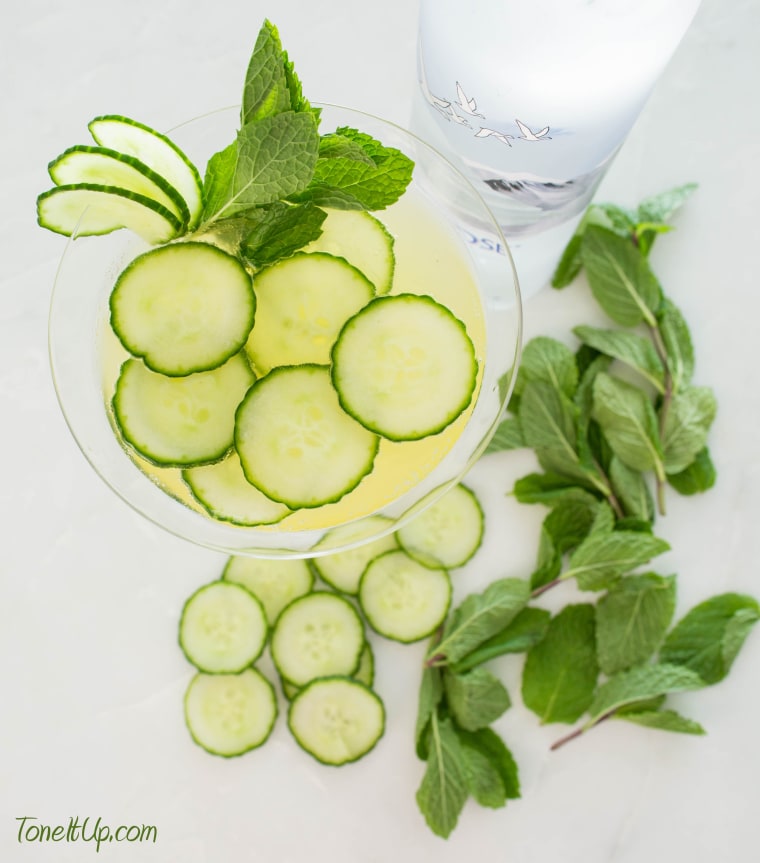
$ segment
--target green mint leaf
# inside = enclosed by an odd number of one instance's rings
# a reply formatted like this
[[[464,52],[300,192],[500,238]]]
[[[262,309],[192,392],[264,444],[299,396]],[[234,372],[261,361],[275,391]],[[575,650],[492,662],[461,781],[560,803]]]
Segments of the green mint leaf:
[[[635,531],[616,530],[608,533],[593,532],[570,556],[569,567],[563,574],[563,578],[575,577],[579,588],[583,590],[598,590],[608,588],[620,577],[669,549],[668,543],[661,539],[646,533]]]
[[[527,653],[522,678],[522,697],[526,706],[541,718],[542,723],[561,722],[570,723],[575,721],[585,712],[592,700],[598,675],[595,644],[594,606],[586,604],[565,606],[549,623],[545,637]]]
[[[708,448],[703,448],[697,455],[692,463],[682,471],[667,476],[668,483],[678,492],[683,495],[692,495],[703,492],[713,487],[717,475]]]
[[[664,663],[652,665],[642,665],[618,673],[601,685],[588,709],[590,717],[587,727],[591,726],[604,716],[624,706],[640,700],[674,692],[702,689],[705,684],[698,674],[686,667]]]
[[[310,202],[297,205],[291,205],[281,201],[277,201],[272,204],[252,210],[248,233],[241,245],[241,252],[244,258],[256,268],[268,265],[291,255],[319,236],[322,231],[322,226],[327,214]]]
[[[593,225],[586,229],[582,250],[582,257],[591,290],[598,303],[611,319],[622,326],[632,327],[644,322],[652,326],[656,324],[655,313],[660,306],[662,295],[660,285],[651,270],[646,259],[630,241],[605,228]]]
[[[608,445],[600,431],[597,423],[592,420],[593,402],[593,390],[596,377],[601,373],[606,371],[612,362],[612,358],[596,352],[589,348],[596,355],[590,362],[586,363],[574,398],[574,402],[578,409],[577,432],[577,449],[582,462],[586,464],[598,464],[602,470],[606,470],[611,453]],[[605,495],[609,493],[609,489],[604,491]]]
[[[271,22],[265,21],[258,35],[246,74],[241,111],[241,122],[244,124],[287,111],[291,109],[291,97],[285,72],[282,47],[277,29]]]
[[[542,382],[548,384],[571,399],[578,385],[578,372],[574,354],[566,345],[552,338],[539,336],[530,340],[524,348],[516,380],[515,389],[518,394],[522,394],[528,382]]]
[[[588,326],[578,326],[573,329],[574,334],[583,342],[601,352],[622,362],[638,371],[660,394],[665,392],[665,369],[650,339],[625,331],[604,329]]]
[[[368,165],[375,165],[374,161],[359,141],[354,140],[341,134],[331,133],[322,136],[320,140],[319,155],[320,159],[339,158],[347,158],[363,162]]]
[[[608,470],[609,477],[615,496],[622,506],[624,512],[627,517],[643,521],[651,524],[654,518],[654,501],[649,487],[642,473],[627,466],[616,455],[610,459]]]
[[[684,204],[697,188],[697,183],[688,183],[644,199],[639,205],[637,212],[637,222],[652,222],[667,223],[679,208]]]
[[[415,747],[418,757],[422,760],[426,760],[428,755],[427,750],[427,734],[432,717],[436,712],[443,697],[443,687],[440,670],[436,668],[424,667],[418,697],[418,707],[415,731]]]
[[[660,645],[671,622],[675,608],[675,576],[663,577],[652,573],[621,578],[597,603],[596,610],[597,653],[600,668],[605,674],[610,675],[643,662],[651,657]]]
[[[586,495],[587,491],[578,485],[576,479],[561,474],[548,472],[546,473],[533,473],[519,479],[515,482],[512,492],[518,502],[529,504],[543,504],[547,506],[552,506],[563,499],[580,494]]]
[[[706,733],[703,727],[695,721],[685,717],[672,710],[642,710],[638,711],[616,712],[613,718],[622,719],[644,726],[661,730],[696,735],[702,735]]]
[[[569,398],[550,384],[540,381],[534,381],[526,384],[520,400],[519,418],[524,439],[529,447],[533,448],[543,467],[547,470],[586,480],[588,473],[581,463],[576,448],[577,422],[578,410]]]
[[[483,454],[509,450],[524,448],[526,444],[523,438],[521,426],[519,420],[514,417],[509,417],[502,421],[497,428],[495,433]]]
[[[673,389],[676,393],[689,384],[694,370],[694,351],[690,333],[688,326],[680,311],[670,300],[666,298],[657,314],[658,327],[662,339],[671,376]]]
[[[511,705],[509,694],[501,681],[485,668],[477,667],[463,673],[455,673],[448,669],[444,671],[443,677],[444,689],[448,708],[456,723],[465,730],[474,731],[487,726],[500,717]]]
[[[508,799],[516,799],[520,797],[520,789],[518,768],[513,756],[500,737],[490,729],[481,729],[475,732],[470,732],[457,728],[456,730],[465,764],[465,769],[468,788],[471,795],[480,805],[495,808],[500,808],[505,805]]]
[[[428,657],[442,655],[449,664],[455,663],[510,623],[517,614],[527,603],[530,597],[530,590],[527,581],[514,578],[504,578],[493,582],[481,593],[469,595],[456,610],[452,626],[444,632],[442,639],[431,651]]]
[[[450,667],[456,673],[463,673],[488,661],[506,654],[526,652],[545,637],[551,614],[543,609],[528,606],[522,609],[507,626]]]
[[[582,542],[591,530],[600,508],[600,501],[588,492],[581,492],[557,501],[543,522],[540,537],[537,565],[531,577],[531,585],[534,589],[549,583],[559,576],[564,555]]]
[[[611,228],[615,227],[607,210],[610,205],[591,204],[587,209],[561,256],[551,280],[551,285],[556,289],[561,289],[572,283],[581,271],[583,266],[582,255],[583,239],[587,226],[596,224]],[[631,226],[630,230],[634,224],[633,220],[629,220]],[[616,216],[616,207],[611,216]]]
[[[455,828],[469,793],[467,779],[467,770],[458,737],[451,720],[433,714],[428,732],[427,749],[428,753],[427,766],[420,786],[416,794],[417,804],[429,827],[436,835],[447,838]]]
[[[656,414],[649,398],[642,390],[607,373],[599,373],[594,381],[592,416],[599,424],[613,452],[624,463],[633,469],[641,471],[654,470],[658,478],[664,478],[664,467]]]
[[[660,652],[660,661],[674,665],[683,666],[695,672],[707,684],[717,683],[727,675],[750,630],[760,618],[760,606],[754,598],[736,593],[725,593],[706,600],[689,611],[669,633]]]
[[[664,466],[667,473],[677,473],[687,468],[704,448],[710,427],[716,415],[717,405],[713,392],[709,388],[692,386],[675,393],[667,409],[662,436]]]

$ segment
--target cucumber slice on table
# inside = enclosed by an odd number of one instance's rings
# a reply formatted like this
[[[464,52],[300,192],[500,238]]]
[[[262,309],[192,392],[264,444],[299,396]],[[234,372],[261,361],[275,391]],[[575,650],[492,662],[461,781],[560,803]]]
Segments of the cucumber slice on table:
[[[149,369],[173,376],[182,376],[219,367],[244,346],[254,322],[255,302],[250,276],[238,259],[210,244],[198,242],[180,242],[149,251],[136,257],[118,277],[110,298],[111,325],[118,338],[129,352],[142,358]]]
[[[37,201],[38,223],[43,227],[65,236],[82,236],[101,235],[123,228],[131,230],[150,244],[161,244],[173,238],[182,230],[182,224],[172,212],[154,200],[143,195],[114,186],[89,183],[57,186],[39,195]]]
[[[322,233],[318,238],[305,247],[304,251],[309,252],[319,251],[343,257],[351,264],[360,270],[374,285],[378,295],[387,293],[391,289],[395,267],[394,239],[382,222],[366,211],[326,209],[327,216],[322,225]]]
[[[299,687],[318,677],[333,675],[352,675],[357,671],[365,642],[363,623],[355,608],[346,600],[333,593],[317,591],[293,600],[280,614],[272,630],[270,646],[273,661],[281,677],[292,684]]]
[[[243,586],[227,581],[217,581],[199,588],[186,602],[182,611],[179,627],[179,643],[187,659],[200,670],[209,673],[236,673],[253,664],[263,651],[268,632],[267,621],[262,603]]]
[[[235,424],[235,445],[247,479],[269,497],[294,509],[315,507],[338,500],[353,489],[371,471],[378,446],[378,438],[342,411],[331,383],[329,368],[317,365],[279,367],[253,384],[237,412]]]
[[[92,183],[119,187],[142,195],[155,201],[173,213],[183,226],[189,221],[189,211],[186,203],[178,191],[160,175],[132,156],[103,147],[78,145],[68,149],[48,165],[48,171],[56,185],[68,185],[82,183]]]
[[[470,560],[481,545],[484,532],[484,514],[479,502],[473,491],[461,484],[454,486],[442,497],[397,531],[398,542],[407,553],[423,564],[435,567],[442,566],[448,569],[460,567]]]
[[[448,572],[443,568],[435,569],[420,564],[401,550],[385,552],[371,562],[365,570],[360,583],[358,596],[360,605],[370,626],[378,633],[390,639],[405,643],[411,643],[427,637],[444,621],[450,605],[452,588]]]
[[[257,372],[263,374],[278,366],[311,363],[328,364],[332,347],[343,324],[374,296],[374,286],[363,274],[343,259],[321,253],[297,253],[255,274],[254,284],[257,306],[257,320],[246,345],[247,352]]]
[[[179,192],[186,202],[189,212],[188,228],[192,229],[197,226],[203,207],[201,179],[197,169],[177,145],[164,135],[146,125],[126,117],[117,115],[104,115],[93,119],[87,126],[98,145],[135,157],[164,178]]]
[[[371,688],[374,680],[374,655],[369,642],[366,642],[362,652],[358,669],[351,677],[355,680]],[[284,695],[288,700],[292,700],[302,688],[294,685],[286,680],[280,678],[281,687]]]
[[[186,725],[194,741],[209,753],[227,757],[238,756],[259,746],[267,740],[274,726],[278,711],[275,691],[270,682],[256,669],[248,668],[238,674],[207,674],[200,672],[193,677],[186,691],[184,705]]]
[[[149,370],[139,359],[129,359],[122,366],[113,397],[114,417],[124,440],[146,459],[157,465],[181,467],[212,463],[221,459],[231,450],[234,436],[235,410],[255,378],[245,356],[241,353],[234,356],[218,369],[181,377],[168,377]]]
[[[237,454],[233,451],[222,460],[216,463],[184,469],[181,476],[195,499],[214,518],[244,526],[252,526],[278,523],[292,511],[283,504],[271,500],[246,480]]]
[[[345,324],[332,351],[332,377],[342,408],[365,427],[391,440],[415,440],[440,432],[460,415],[470,404],[476,386],[478,366],[474,348],[463,323],[446,308],[427,295],[400,294],[375,298]]]
[[[371,689],[354,679],[342,677],[332,677],[313,681],[297,693],[291,702],[288,714],[288,725],[293,736],[302,748],[323,764],[336,766],[356,761],[370,751],[382,736],[385,725],[385,711],[382,701]]]
[[[313,589],[314,575],[305,559],[260,559],[241,556],[231,556],[226,564],[222,574],[222,580],[242,585],[261,601],[270,624],[274,624],[282,610],[294,600],[309,593]]]

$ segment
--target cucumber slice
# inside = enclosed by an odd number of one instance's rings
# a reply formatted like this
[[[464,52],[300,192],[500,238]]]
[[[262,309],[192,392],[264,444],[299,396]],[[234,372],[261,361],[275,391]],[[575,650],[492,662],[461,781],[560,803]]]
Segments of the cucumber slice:
[[[368,562],[384,552],[399,547],[395,535],[392,533],[354,548],[324,556],[313,558],[312,565],[322,579],[333,588],[344,593],[355,595],[358,591],[359,581]],[[313,547],[313,551],[331,547],[344,541],[359,540],[362,536],[393,524],[391,519],[378,515],[367,518],[356,524],[343,525],[327,532],[321,540]]]
[[[356,761],[369,752],[383,735],[385,724],[385,711],[382,701],[371,689],[354,679],[342,677],[332,677],[314,681],[297,693],[291,702],[288,714],[288,727],[299,745],[321,763],[336,766]]]
[[[263,744],[269,736],[274,726],[278,711],[275,692],[270,682],[256,669],[248,668],[238,674],[217,674],[211,675],[200,672],[193,677],[186,691],[184,703],[185,721],[193,740],[209,753],[225,757],[239,756]]]
[[[173,213],[151,198],[118,187],[87,183],[58,186],[39,195],[37,201],[38,223],[43,227],[65,236],[80,236],[101,235],[123,228],[131,230],[150,244],[164,243],[175,237],[182,228],[182,224]]]
[[[398,542],[407,553],[424,565],[452,569],[462,566],[471,559],[481,545],[484,532],[484,513],[474,492],[462,483],[454,486],[442,497],[397,531]]]
[[[370,626],[381,635],[398,642],[409,643],[426,638],[444,621],[451,602],[451,583],[447,570],[425,567],[401,550],[385,552],[370,563],[365,570],[360,583],[358,596],[360,605]]]
[[[183,226],[189,221],[189,211],[186,203],[177,190],[160,175],[134,157],[103,147],[79,145],[68,149],[48,165],[49,173],[56,185],[69,185],[83,183],[91,183],[122,188],[152,199],[173,213]]]
[[[241,585],[226,581],[217,581],[199,588],[184,604],[179,625],[179,644],[187,659],[201,671],[209,673],[236,673],[253,664],[262,652],[266,642],[268,630],[264,609],[260,601]]]
[[[257,320],[246,345],[246,350],[257,372],[262,375],[277,366],[313,363],[325,365],[329,363],[331,349],[343,324],[374,296],[374,286],[365,276],[343,259],[321,253],[297,253],[255,274],[254,284],[257,306]]]
[[[324,252],[342,257],[362,272],[374,284],[377,295],[388,293],[392,286],[395,266],[394,239],[382,222],[367,211],[326,209],[327,216],[322,225],[322,234],[303,249],[307,252]]]
[[[148,251],[134,259],[118,277],[110,298],[111,326],[122,344],[133,355],[141,357],[150,369],[170,376],[182,376],[219,367],[244,346],[254,322],[255,302],[250,275],[237,258],[208,243],[196,242],[181,242]]]
[[[294,600],[281,612],[272,631],[270,647],[273,660],[281,677],[298,687],[316,678],[331,675],[352,675],[358,668],[365,642],[363,624],[357,612],[349,602],[337,595],[323,591],[316,591]]]
[[[332,351],[332,377],[342,407],[365,427],[391,440],[416,440],[440,432],[460,415],[471,402],[476,385],[478,368],[474,347],[463,324],[446,308],[428,296],[400,294],[376,298],[345,324]]]
[[[150,127],[129,118],[117,115],[104,115],[93,119],[87,126],[98,145],[135,157],[164,178],[179,192],[186,202],[189,213],[188,228],[193,229],[199,222],[203,206],[201,178],[197,169],[188,158],[170,139]]]
[[[369,687],[372,686],[374,679],[374,655],[369,642],[366,642],[362,652],[358,669],[352,676],[353,679]],[[283,693],[287,700],[291,700],[300,692],[302,688],[280,678],[280,682]]]
[[[261,601],[268,621],[273,625],[282,610],[294,600],[309,593],[313,589],[314,575],[305,559],[260,559],[241,556],[231,556],[226,564],[222,574],[222,580],[242,585]]]
[[[237,411],[235,426],[235,445],[247,479],[269,497],[294,509],[316,507],[338,500],[353,489],[371,471],[378,446],[378,438],[342,411],[331,383],[329,369],[318,364],[276,368],[253,385]]]
[[[232,449],[235,420],[235,410],[255,378],[242,352],[237,354],[217,369],[180,378],[165,376],[150,370],[138,359],[129,359],[122,365],[113,398],[114,417],[123,439],[145,458],[156,465],[182,467],[212,463],[223,458]]]

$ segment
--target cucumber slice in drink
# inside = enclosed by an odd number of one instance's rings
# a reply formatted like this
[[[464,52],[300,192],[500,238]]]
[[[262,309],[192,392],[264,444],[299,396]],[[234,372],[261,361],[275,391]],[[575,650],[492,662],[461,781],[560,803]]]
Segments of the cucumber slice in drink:
[[[316,507],[338,500],[353,489],[371,471],[378,446],[378,438],[342,411],[331,383],[329,368],[317,365],[302,365],[277,368],[256,382],[251,388],[237,411],[235,425],[235,444],[246,478],[267,496],[294,509]]]
[[[267,621],[262,603],[243,586],[227,581],[217,581],[199,588],[186,602],[181,615],[179,627],[179,644],[188,660],[200,670],[209,673],[236,673],[253,664],[263,651],[268,633]]]
[[[385,552],[371,562],[365,570],[360,583],[358,596],[360,605],[370,626],[381,635],[398,642],[409,643],[426,638],[444,621],[451,602],[451,583],[447,570],[425,567],[401,550]]]
[[[241,353],[234,356],[218,369],[181,377],[168,377],[149,370],[139,359],[129,359],[122,365],[112,402],[115,420],[124,440],[146,459],[159,466],[185,467],[212,463],[221,459],[232,449],[236,408],[255,379],[245,356]]]
[[[322,225],[322,234],[305,248],[306,252],[324,252],[345,258],[348,262],[360,270],[374,285],[378,295],[387,293],[392,287],[395,266],[394,239],[382,222],[367,211],[327,209],[327,217]]]
[[[182,230],[182,224],[172,212],[154,200],[138,193],[117,187],[90,183],[57,186],[39,195],[37,201],[38,223],[43,227],[65,236],[81,236],[102,235],[126,227],[152,245],[164,243],[175,237]]]
[[[299,745],[321,763],[336,766],[356,761],[370,751],[382,736],[385,725],[385,711],[382,701],[370,688],[354,679],[342,677],[332,677],[314,681],[297,693],[291,702],[288,714],[288,727]]]
[[[135,157],[164,178],[179,192],[186,202],[189,212],[188,229],[197,227],[203,207],[201,179],[197,169],[183,152],[168,137],[145,125],[129,118],[117,115],[104,115],[93,119],[87,126],[98,145]]]
[[[274,625],[281,611],[294,600],[309,593],[313,589],[314,575],[305,559],[260,559],[241,556],[231,556],[226,564],[222,574],[222,580],[242,585],[261,601],[270,624]]]
[[[317,591],[295,599],[279,615],[272,631],[270,647],[273,660],[281,677],[295,686],[302,686],[315,678],[338,674],[350,676],[357,671],[365,642],[363,624],[356,610],[346,599],[332,593]]]
[[[255,274],[254,284],[257,306],[257,320],[246,345],[246,350],[257,372],[262,375],[277,366],[313,363],[325,365],[329,363],[331,349],[343,324],[374,296],[374,286],[362,273],[343,259],[321,253],[297,253]]]
[[[244,346],[254,322],[255,302],[250,275],[237,258],[208,243],[182,242],[151,250],[134,259],[118,277],[110,298],[111,326],[128,352],[143,359],[148,368],[171,376],[182,376],[219,367]]]
[[[428,507],[407,524],[400,528],[397,533],[398,542],[407,553],[424,565],[451,569],[463,566],[475,553],[481,545],[484,532],[484,514],[479,502],[473,491],[462,484],[454,486],[437,501]]]
[[[342,408],[367,428],[394,441],[417,440],[440,432],[456,419],[470,404],[476,387],[478,368],[474,347],[462,322],[445,307],[428,296],[410,294],[376,297],[344,325],[332,352],[332,377]]]
[[[283,504],[271,500],[246,480],[237,454],[233,451],[221,461],[209,465],[187,468],[182,472],[182,477],[194,497],[208,513],[217,519],[245,526],[252,526],[278,523],[292,511]]]
[[[209,753],[225,757],[239,756],[263,744],[269,736],[274,726],[278,711],[275,692],[270,682],[256,669],[248,668],[238,674],[208,674],[200,672],[193,677],[185,694],[184,707],[186,724],[194,741]]]
[[[150,198],[173,213],[183,226],[189,221],[189,212],[186,202],[176,189],[161,176],[134,157],[103,147],[78,145],[68,149],[48,165],[48,171],[56,185],[69,185],[83,183],[91,183],[122,188]]]

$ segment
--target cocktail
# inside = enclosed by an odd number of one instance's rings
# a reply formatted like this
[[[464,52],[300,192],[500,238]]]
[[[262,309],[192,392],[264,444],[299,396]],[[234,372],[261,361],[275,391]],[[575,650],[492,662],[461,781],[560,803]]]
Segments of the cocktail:
[[[41,199],[41,220],[73,224],[56,280],[50,315],[50,354],[57,395],[74,437],[96,472],[133,508],[168,531],[210,548],[260,557],[312,557],[359,545],[398,529],[457,482],[486,447],[504,408],[519,355],[521,323],[519,292],[510,258],[481,256],[466,225],[438,190],[454,187],[472,203],[468,210],[498,227],[470,183],[433,149],[400,128],[357,111],[305,102],[287,63],[278,93],[288,103],[276,107],[247,85],[242,107],[219,111],[175,128],[165,138],[125,118],[103,116],[89,125],[97,146],[73,148],[50,168],[57,187]],[[124,193],[130,179],[113,172],[136,168],[143,186]],[[115,203],[128,230],[109,230]],[[159,141],[168,141],[188,168],[184,171]],[[279,150],[260,158],[274,140]]]

